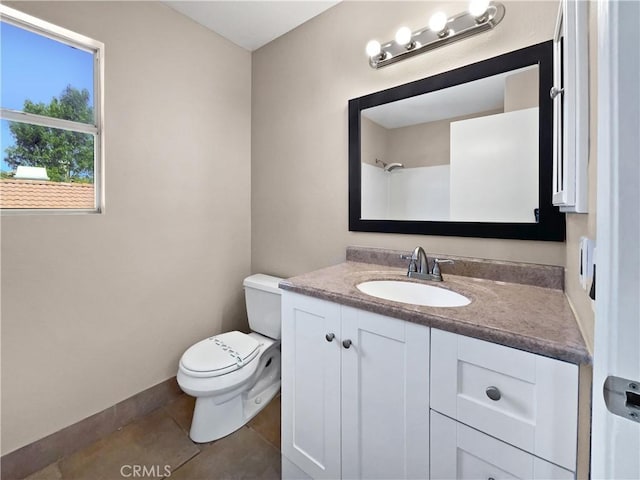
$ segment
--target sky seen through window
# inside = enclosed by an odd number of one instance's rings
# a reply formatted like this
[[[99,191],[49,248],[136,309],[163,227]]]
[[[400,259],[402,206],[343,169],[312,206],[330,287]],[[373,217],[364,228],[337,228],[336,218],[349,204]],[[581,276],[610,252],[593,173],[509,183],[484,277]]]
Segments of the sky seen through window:
[[[91,105],[93,105],[93,54],[49,38],[12,25],[3,21],[0,25],[0,101],[2,107],[15,110],[23,110],[25,99],[37,103],[49,104],[53,97],[58,97],[68,85],[80,90],[85,89],[89,91]],[[9,128],[9,121],[1,120],[1,128],[0,149],[2,157],[0,168],[3,172],[11,170],[5,162],[7,148],[15,144]]]

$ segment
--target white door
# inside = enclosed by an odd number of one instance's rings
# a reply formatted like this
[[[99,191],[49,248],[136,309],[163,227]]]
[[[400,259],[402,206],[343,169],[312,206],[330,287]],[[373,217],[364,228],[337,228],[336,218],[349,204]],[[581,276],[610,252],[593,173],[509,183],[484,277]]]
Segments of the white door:
[[[428,477],[429,433],[429,331],[427,327],[347,307],[342,307],[342,327],[341,332],[342,346],[342,479],[419,479]]]
[[[640,423],[609,413],[603,397],[603,385],[610,375],[640,381],[640,156],[640,32],[640,3],[635,1],[598,1],[598,136],[597,217],[596,324],[595,329],[592,442],[592,479],[640,479]]]
[[[341,448],[340,443],[340,361],[341,347],[339,342],[340,330],[340,305],[305,296],[284,292],[282,299],[282,454],[313,479],[340,479]]]

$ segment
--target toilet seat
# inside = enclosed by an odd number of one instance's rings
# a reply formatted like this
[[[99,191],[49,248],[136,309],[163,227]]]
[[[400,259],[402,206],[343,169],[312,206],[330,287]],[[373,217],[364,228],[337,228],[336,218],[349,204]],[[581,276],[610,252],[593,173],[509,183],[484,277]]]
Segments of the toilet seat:
[[[235,366],[233,370],[225,374],[217,373],[214,369],[213,374],[209,371],[205,372],[200,372],[187,369],[183,364],[182,359],[179,363],[179,367],[177,376],[177,380],[182,390],[191,396],[198,397],[211,395],[215,392],[216,397],[223,398],[226,393],[242,387],[246,382],[251,380],[259,369],[260,359],[267,352],[279,346],[279,342],[255,333],[246,335],[256,341],[259,346],[254,357],[249,361],[244,363],[242,368]]]
[[[228,374],[243,368],[252,362],[258,355],[262,344],[254,337],[238,331],[232,331],[207,338],[195,344],[185,351],[180,361],[180,368],[193,377],[215,377]]]

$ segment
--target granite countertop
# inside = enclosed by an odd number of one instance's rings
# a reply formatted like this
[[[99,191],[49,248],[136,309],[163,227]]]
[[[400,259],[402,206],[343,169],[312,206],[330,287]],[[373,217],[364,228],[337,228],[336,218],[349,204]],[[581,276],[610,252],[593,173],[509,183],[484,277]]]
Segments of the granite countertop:
[[[400,319],[476,338],[577,364],[591,364],[591,358],[563,290],[477,278],[460,276],[443,273],[444,282],[424,281],[406,278],[406,269],[373,264],[347,261],[347,262],[287,279],[280,283],[281,289],[319,298]],[[394,280],[413,281],[452,290],[464,295],[472,300],[468,306],[449,308],[418,306],[381,299],[364,294],[356,288],[356,284],[370,280]]]

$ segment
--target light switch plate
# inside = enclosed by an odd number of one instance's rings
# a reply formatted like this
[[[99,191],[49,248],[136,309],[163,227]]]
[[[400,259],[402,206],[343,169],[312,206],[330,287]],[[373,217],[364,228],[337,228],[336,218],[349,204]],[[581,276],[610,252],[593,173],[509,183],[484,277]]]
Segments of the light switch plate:
[[[580,237],[579,260],[579,281],[584,290],[589,290],[593,276],[593,266],[595,262],[594,254],[595,242],[591,239],[587,237]]]

